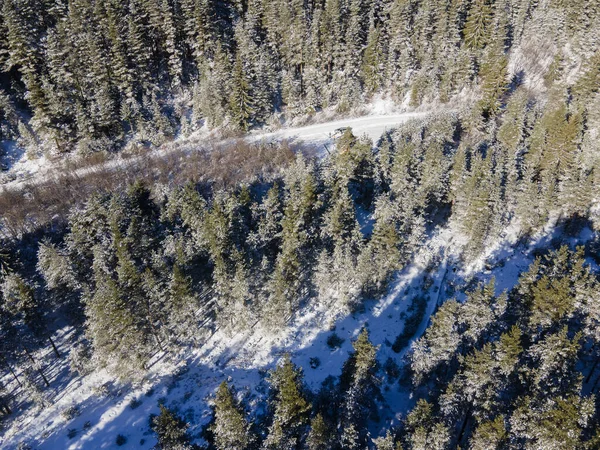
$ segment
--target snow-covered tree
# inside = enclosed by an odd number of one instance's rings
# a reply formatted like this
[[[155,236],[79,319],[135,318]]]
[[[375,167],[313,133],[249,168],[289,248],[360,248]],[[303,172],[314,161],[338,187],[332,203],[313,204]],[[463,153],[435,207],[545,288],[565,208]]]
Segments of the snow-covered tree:
[[[211,429],[214,436],[214,441],[215,445],[218,450],[243,450],[247,448],[252,441],[248,423],[246,419],[243,411],[236,401],[232,390],[224,381],[219,387],[216,394],[214,402],[214,410],[215,418]]]

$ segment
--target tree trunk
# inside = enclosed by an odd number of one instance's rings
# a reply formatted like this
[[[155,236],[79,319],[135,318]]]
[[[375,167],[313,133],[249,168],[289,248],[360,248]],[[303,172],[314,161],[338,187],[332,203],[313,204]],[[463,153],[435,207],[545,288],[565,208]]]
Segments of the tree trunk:
[[[47,387],[50,387],[50,384],[43,371],[41,367],[40,366],[37,370]],[[32,363],[33,366],[36,367],[36,362],[31,354],[28,350],[26,346],[24,346],[25,352],[26,354],[29,358]]]
[[[49,341],[55,354],[58,359],[59,357],[60,359],[61,355],[58,350],[55,344],[50,335],[49,334],[48,339]]]
[[[31,354],[28,350],[26,346],[24,346],[24,349],[27,356],[30,360],[33,365],[37,364],[36,363],[36,362],[32,355]]]
[[[154,323],[153,318],[151,311],[151,309],[150,300],[148,299],[146,303],[147,311],[147,319],[151,329],[151,331],[156,341],[158,346],[161,351],[164,351],[164,348],[160,339],[159,340],[158,331]]]
[[[38,372],[42,378],[44,382],[47,387],[50,387],[50,384],[48,380],[43,372],[44,371],[40,368],[39,367]]]
[[[462,440],[469,421],[469,416],[471,412],[471,408],[469,408],[466,413],[459,434],[456,442],[457,446],[460,445],[460,444]]]
[[[16,374],[8,362],[3,356],[2,359],[2,360],[15,380],[19,386],[20,387],[22,387],[22,385]]]

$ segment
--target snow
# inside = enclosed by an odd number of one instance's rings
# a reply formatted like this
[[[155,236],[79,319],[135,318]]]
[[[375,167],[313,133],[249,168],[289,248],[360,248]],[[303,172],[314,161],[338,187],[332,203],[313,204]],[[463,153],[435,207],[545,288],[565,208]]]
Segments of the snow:
[[[385,115],[379,115],[367,116],[358,118],[338,120],[330,122],[295,128],[284,129],[269,133],[258,133],[250,137],[256,141],[267,141],[265,142],[287,140],[293,142],[298,142],[321,145],[330,143],[336,130],[346,127],[351,127],[353,131],[354,135],[361,137],[365,135],[375,143],[386,132],[412,119],[424,118],[429,113],[425,112],[414,112],[410,113],[400,113]],[[373,106],[377,110],[381,110],[381,107]]]
[[[36,173],[49,164],[49,160],[44,156],[40,156],[32,157],[26,153],[23,149],[19,147],[15,141],[0,141],[0,168],[4,171],[0,173],[0,183],[12,180],[21,177],[26,177]]]
[[[518,223],[509,224],[501,238],[487,246],[483,254],[466,266],[459,260],[466,241],[453,224],[434,229],[406,267],[397,273],[386,295],[376,300],[365,300],[365,310],[352,314],[337,305],[311,302],[295,315],[288,327],[276,333],[257,325],[248,331],[231,336],[225,330],[218,330],[197,348],[180,355],[156,355],[144,380],[134,385],[117,383],[105,369],[87,376],[70,379],[67,375],[67,357],[55,361],[51,381],[56,394],[52,405],[42,410],[32,411],[9,423],[0,439],[0,448],[13,449],[23,440],[39,450],[61,449],[116,448],[115,438],[120,434],[128,438],[123,448],[151,449],[157,442],[149,428],[149,416],[159,412],[159,400],[174,409],[191,424],[190,433],[197,442],[201,442],[200,430],[211,419],[210,398],[223,380],[229,381],[255,410],[268,393],[265,375],[285,353],[290,352],[293,362],[303,368],[306,383],[315,393],[328,376],[338,376],[352,348],[352,341],[365,326],[369,329],[371,341],[379,347],[378,360],[383,365],[390,357],[402,368],[410,345],[395,354],[390,345],[403,330],[405,313],[415,297],[426,299],[425,314],[412,340],[422,336],[437,308],[474,278],[485,281],[495,277],[497,294],[514,287],[521,272],[527,269],[533,259],[534,250],[545,246],[563,232],[556,227],[556,220],[551,220],[545,230],[535,237],[528,247],[518,245],[521,230]],[[254,133],[248,139],[269,141],[286,139],[321,146],[329,142],[331,134],[338,128],[351,126],[357,135],[366,134],[375,140],[385,131],[409,120],[422,117],[425,113],[392,113],[385,98],[372,104],[373,115],[263,133]],[[372,427],[371,434],[375,437],[405,416],[415,403],[416,397],[409,387],[383,379],[382,392],[384,400],[380,413],[381,421]],[[359,209],[357,214],[363,234],[370,234],[373,220],[366,211]],[[61,330],[56,337],[63,354],[72,344],[69,330]],[[326,340],[334,332],[345,341],[339,348],[330,350]],[[72,405],[78,405],[81,414],[69,421],[60,413]],[[580,243],[595,237],[591,230],[585,228],[580,235],[571,239],[570,244]],[[315,370],[310,367],[310,358],[319,358],[321,364]],[[425,276],[433,281],[424,289]],[[76,430],[76,436],[69,438],[68,430]]]

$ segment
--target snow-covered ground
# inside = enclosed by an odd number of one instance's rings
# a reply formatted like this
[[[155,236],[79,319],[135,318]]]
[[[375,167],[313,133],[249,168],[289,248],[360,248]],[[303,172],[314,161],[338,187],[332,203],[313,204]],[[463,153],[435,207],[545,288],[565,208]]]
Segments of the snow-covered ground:
[[[210,397],[222,380],[228,380],[253,408],[267,393],[265,375],[285,353],[290,352],[293,361],[304,369],[306,384],[316,392],[325,378],[339,375],[343,364],[352,348],[351,344],[364,325],[368,327],[372,342],[379,346],[378,359],[383,365],[389,357],[402,368],[407,346],[399,354],[392,351],[391,344],[404,327],[404,316],[413,298],[422,298],[426,300],[425,314],[412,340],[422,335],[437,307],[476,275],[483,282],[495,276],[497,293],[511,288],[533,260],[532,252],[538,246],[545,246],[559,231],[549,230],[526,249],[516,245],[517,234],[507,233],[504,239],[493,246],[485,257],[466,268],[458,263],[458,256],[465,242],[456,231],[446,227],[436,229],[412,259],[410,264],[398,273],[387,294],[379,300],[366,301],[364,311],[353,314],[329,304],[310,304],[297,314],[287,329],[275,334],[258,326],[248,331],[231,336],[220,329],[206,340],[200,348],[177,357],[186,362],[173,363],[168,355],[157,355],[145,380],[137,385],[118,385],[107,372],[101,371],[89,376],[72,380],[66,388],[57,394],[53,404],[45,409],[13,422],[0,439],[0,448],[14,449],[19,442],[27,442],[35,449],[99,449],[116,448],[115,438],[120,434],[127,438],[126,448],[150,449],[156,442],[149,428],[149,416],[158,413],[159,401],[173,408],[191,424],[190,434],[198,440],[201,429],[210,419]],[[407,413],[416,401],[410,388],[384,378],[382,388],[384,399],[380,413],[381,421],[371,429],[373,437]],[[344,340],[340,348],[331,351],[326,340],[333,331]],[[66,420],[60,413],[72,405],[79,405],[80,416]],[[321,364],[315,369],[311,368],[310,359],[317,357]],[[590,238],[590,230],[585,230],[578,239],[584,241]],[[61,344],[68,347],[68,333],[62,333]],[[61,385],[65,380],[53,379],[52,384]],[[424,283],[426,276],[431,282]],[[64,368],[55,373],[64,373]]]
[[[270,133],[259,133],[251,135],[251,139],[269,141],[276,141],[287,140],[293,142],[313,143],[318,145],[329,142],[332,138],[336,130],[347,127],[351,127],[355,135],[360,137],[366,135],[375,143],[385,132],[395,128],[404,123],[412,119],[416,119],[425,117],[429,113],[425,112],[416,112],[406,113],[407,112],[388,115],[375,115],[356,118],[339,120],[296,128],[289,128],[283,129]]]
[[[272,132],[258,131],[248,134],[245,139],[251,142],[274,142],[286,140],[301,145],[307,145],[322,153],[325,146],[331,143],[332,136],[337,129],[345,127],[352,127],[354,134],[358,136],[366,135],[375,142],[380,138],[383,133],[410,120],[425,117],[428,112],[404,112],[398,113],[392,112],[386,102],[382,101],[370,106],[371,114],[362,117],[337,120],[302,127],[285,128]],[[10,170],[2,175],[0,188],[11,190],[21,189],[26,185],[36,185],[58,176],[64,168],[50,164],[44,156],[37,159],[28,159],[27,155],[12,145],[10,153],[11,158],[6,160]],[[164,157],[183,148],[195,148],[201,148],[204,141],[210,139],[210,134],[203,132],[193,135],[187,139],[182,138],[175,143],[178,145],[169,144],[141,156],[127,157],[118,157],[101,164],[101,168],[127,167],[128,164],[133,164],[140,158],[157,158]],[[79,168],[70,174],[77,176],[84,176],[91,171],[98,170],[98,166]],[[226,144],[228,140],[221,140],[215,144]]]

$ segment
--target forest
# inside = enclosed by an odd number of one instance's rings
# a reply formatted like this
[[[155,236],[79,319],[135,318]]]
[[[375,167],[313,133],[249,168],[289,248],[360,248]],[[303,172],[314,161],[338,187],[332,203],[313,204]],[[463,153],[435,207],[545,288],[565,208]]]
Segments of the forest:
[[[278,123],[309,123],[327,110],[341,117],[382,94],[407,108],[429,107],[435,112],[386,132],[376,143],[345,128],[325,154],[308,153],[288,142],[275,143],[234,141],[173,166],[155,163],[123,174],[118,171],[48,183],[18,193],[0,190],[0,447],[9,448],[133,448],[244,450],[291,450],[600,449],[600,32],[600,3],[580,0],[0,0],[0,142],[15,142],[29,156],[110,157],[131,147],[157,148],[207,127],[235,136]],[[62,397],[96,379],[107,381],[90,396],[107,402],[131,389],[147,389],[126,406],[136,426],[96,428],[94,412],[83,400],[63,408]],[[160,399],[152,397],[163,381],[149,387],[165,367],[178,366]],[[195,371],[209,349],[219,352],[212,367]],[[293,339],[300,331],[317,335],[306,348]],[[63,418],[53,426],[35,425],[51,412]],[[263,351],[235,346],[246,337]],[[174,393],[181,384],[196,386],[178,398]],[[85,441],[95,431],[101,440]]]

